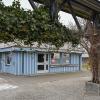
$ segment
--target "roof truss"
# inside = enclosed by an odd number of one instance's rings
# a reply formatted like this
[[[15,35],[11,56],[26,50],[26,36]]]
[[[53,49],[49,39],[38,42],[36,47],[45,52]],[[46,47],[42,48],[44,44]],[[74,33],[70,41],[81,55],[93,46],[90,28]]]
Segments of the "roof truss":
[[[76,16],[82,17],[83,18],[90,19],[93,15],[95,13],[100,13],[100,2],[97,0],[57,0],[55,1],[57,2],[60,9],[65,12],[70,13],[71,13],[71,11],[68,5],[68,2],[70,1],[71,5]],[[51,0],[33,0],[36,2],[41,3],[47,5],[49,5],[50,1]]]

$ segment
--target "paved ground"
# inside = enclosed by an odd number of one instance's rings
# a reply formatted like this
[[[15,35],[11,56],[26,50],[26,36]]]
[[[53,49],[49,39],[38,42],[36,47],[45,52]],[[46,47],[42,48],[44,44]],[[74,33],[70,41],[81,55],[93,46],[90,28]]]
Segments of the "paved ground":
[[[22,76],[17,76],[6,74],[0,74],[0,100],[100,100],[100,96],[95,96],[87,95],[85,92],[85,88],[84,88],[86,80],[90,80],[90,74],[86,72],[79,72],[77,73],[58,74],[51,75],[39,76],[30,77]]]

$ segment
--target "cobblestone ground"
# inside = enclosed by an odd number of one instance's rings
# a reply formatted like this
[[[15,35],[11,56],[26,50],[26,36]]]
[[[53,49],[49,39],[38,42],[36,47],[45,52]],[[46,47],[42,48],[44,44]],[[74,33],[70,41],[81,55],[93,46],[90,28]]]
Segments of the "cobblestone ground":
[[[77,73],[58,74],[49,75],[37,76],[31,77],[21,76],[17,76],[6,74],[0,74],[0,100],[100,100],[100,96],[87,95],[85,92],[85,82],[88,80],[90,80],[90,74],[86,72],[79,72]]]

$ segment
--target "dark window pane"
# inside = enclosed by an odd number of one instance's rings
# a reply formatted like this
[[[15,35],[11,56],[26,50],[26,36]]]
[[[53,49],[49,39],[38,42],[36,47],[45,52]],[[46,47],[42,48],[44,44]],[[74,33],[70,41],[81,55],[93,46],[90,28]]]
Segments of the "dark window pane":
[[[48,65],[46,65],[46,70],[48,70]]]
[[[51,59],[53,59],[54,58],[54,54],[51,54]]]
[[[48,61],[48,54],[46,54],[46,61]]]
[[[7,64],[10,64],[11,60],[11,57],[7,56]]]
[[[11,57],[10,53],[6,53],[5,60],[6,58],[6,62],[5,63],[9,65],[11,64]]]
[[[38,62],[44,62],[44,54],[38,54]]]
[[[38,70],[44,70],[44,65],[38,65]]]

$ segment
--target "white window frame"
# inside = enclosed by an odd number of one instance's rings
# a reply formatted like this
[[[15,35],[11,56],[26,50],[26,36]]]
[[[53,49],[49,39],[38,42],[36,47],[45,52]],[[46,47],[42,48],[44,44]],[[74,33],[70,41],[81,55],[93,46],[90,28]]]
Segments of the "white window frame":
[[[37,55],[38,57],[38,54],[43,54],[44,56],[44,61],[42,62],[38,62],[38,59],[37,62],[37,73],[48,73],[49,71],[49,57],[47,62],[46,57],[47,55],[50,56],[46,53],[38,53]],[[43,65],[44,66],[44,70],[38,70],[38,65]],[[48,65],[48,69],[46,69],[46,65]]]

